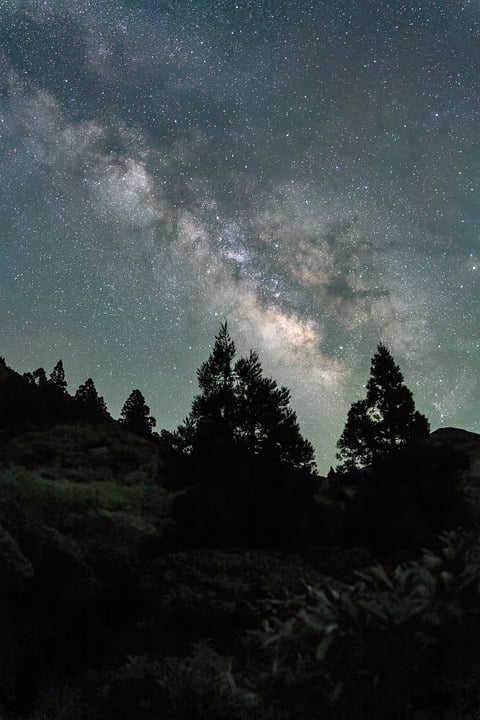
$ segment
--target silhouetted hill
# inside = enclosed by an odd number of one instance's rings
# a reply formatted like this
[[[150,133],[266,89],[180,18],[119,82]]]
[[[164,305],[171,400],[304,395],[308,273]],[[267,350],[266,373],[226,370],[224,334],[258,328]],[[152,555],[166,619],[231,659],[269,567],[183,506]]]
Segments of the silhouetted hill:
[[[473,478],[480,478],[480,435],[463,429],[448,427],[450,428],[441,428],[431,433],[430,440],[433,444],[445,446],[451,446],[465,454],[469,459],[470,463],[469,468],[466,472],[466,476]]]
[[[457,428],[441,428],[432,433],[430,438],[430,442],[437,447],[451,448],[465,456],[467,459],[467,466],[462,473],[462,480],[463,492],[469,507],[469,510],[475,522],[480,524],[480,435],[472,432]]]

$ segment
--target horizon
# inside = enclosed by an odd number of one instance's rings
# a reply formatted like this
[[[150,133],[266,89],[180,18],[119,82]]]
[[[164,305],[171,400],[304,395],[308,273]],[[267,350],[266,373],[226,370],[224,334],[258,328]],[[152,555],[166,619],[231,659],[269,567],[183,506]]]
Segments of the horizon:
[[[156,424],[153,428],[153,432],[159,435],[163,430],[172,431],[176,429],[184,421],[189,412],[185,413],[184,418],[173,427],[165,427],[157,419],[153,410],[149,405],[148,398],[144,398],[150,414],[154,417]],[[455,426],[447,426],[443,425],[439,427],[432,427],[430,424],[430,435],[440,431],[451,431],[477,435],[480,435],[480,433],[464,428]],[[329,465],[328,469],[319,465],[317,455],[317,450],[313,444],[318,476],[326,476],[331,468],[336,466],[338,462],[337,458]],[[76,391],[80,385],[83,385],[88,378],[85,378],[77,384],[73,384],[69,383],[66,373],[65,378],[67,385],[66,391],[70,397],[74,396]],[[112,412],[107,399],[106,404],[108,413],[113,420],[117,422],[121,422],[121,410],[124,404],[123,402],[117,412]],[[11,366],[3,356],[0,356],[0,359],[4,361],[8,369],[22,376],[22,373],[17,369]],[[44,368],[47,377],[49,377],[51,369],[42,366],[38,366],[24,372],[28,373],[32,372],[38,368]],[[105,399],[100,389],[95,381],[95,378],[91,378],[99,395]],[[124,402],[133,390],[137,389],[142,392],[141,388],[132,388],[125,397]],[[303,432],[300,426],[300,431],[305,439],[311,441]],[[240,355],[237,351],[234,359],[239,359]],[[290,401],[290,406],[294,409]],[[63,360],[59,358],[62,362],[64,367]]]

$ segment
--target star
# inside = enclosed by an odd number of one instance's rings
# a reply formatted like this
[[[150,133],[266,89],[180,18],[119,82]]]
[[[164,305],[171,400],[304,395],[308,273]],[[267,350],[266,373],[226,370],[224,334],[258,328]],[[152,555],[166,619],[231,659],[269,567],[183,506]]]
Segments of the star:
[[[478,199],[478,14],[471,4],[433,3],[343,4],[300,2],[162,3],[73,0],[57,3],[30,1],[3,3],[0,13],[0,131],[2,314],[2,355],[22,373],[63,360],[71,390],[90,376],[116,416],[133,388],[140,388],[160,428],[174,428],[188,413],[195,390],[196,369],[206,358],[220,323],[225,317],[240,351],[257,350],[265,370],[290,389],[303,434],[314,443],[321,472],[334,463],[335,447],[351,403],[362,396],[372,354],[381,339],[388,344],[430,425],[455,425],[479,432],[478,289],[480,206]]]

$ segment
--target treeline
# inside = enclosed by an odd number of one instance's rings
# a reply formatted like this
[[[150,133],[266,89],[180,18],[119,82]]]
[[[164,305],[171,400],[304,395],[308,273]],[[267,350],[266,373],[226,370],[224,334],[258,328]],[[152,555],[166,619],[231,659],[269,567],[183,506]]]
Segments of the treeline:
[[[4,357],[0,361],[0,382],[3,378],[0,397],[2,416],[0,422],[2,427],[15,427],[22,424],[45,422],[65,422],[77,420],[112,420],[103,397],[98,394],[93,378],[89,378],[77,388],[73,396],[68,393],[63,361],[59,360],[48,377],[45,370],[41,367],[30,373],[25,373],[21,376],[7,367]],[[153,429],[157,421],[150,415],[150,411],[141,392],[137,388],[131,392],[122,408],[119,422],[127,429],[141,436],[148,438],[154,438]]]
[[[0,713],[15,720],[159,720],[310,720],[318,716],[331,720],[455,719],[478,699],[480,603],[479,514],[462,481],[468,460],[452,446],[432,443],[427,420],[419,411],[388,348],[380,343],[373,357],[365,398],[354,401],[338,444],[338,465],[323,479],[317,473],[312,445],[302,437],[288,390],[265,375],[256,352],[239,358],[226,324],[221,325],[211,352],[197,372],[199,389],[188,415],[175,431],[154,432],[155,422],[140,390],[133,390],[125,402],[119,421],[113,420],[90,378],[70,396],[61,360],[48,376],[42,368],[22,377],[0,362]]]
[[[417,411],[411,391],[405,386],[402,373],[385,344],[379,344],[373,358],[365,398],[353,402],[338,444],[337,467],[331,469],[327,479],[318,477],[312,444],[301,435],[295,412],[291,407],[289,390],[264,375],[258,355],[252,351],[245,357],[237,358],[235,345],[224,322],[216,336],[210,356],[197,371],[199,394],[194,398],[189,415],[175,431],[154,432],[156,421],[139,389],[132,390],[122,409],[119,425],[156,445],[162,456],[160,483],[176,494],[173,504],[175,525],[170,542],[177,546],[246,546],[276,549],[298,548],[312,543],[365,545],[380,555],[420,546],[441,531],[469,523],[459,483],[467,461],[455,449],[434,447],[429,441],[429,423],[425,416]],[[28,422],[113,421],[91,377],[70,396],[61,359],[48,376],[42,367],[21,377],[8,369],[2,359],[4,378],[0,394],[2,426],[9,427]]]

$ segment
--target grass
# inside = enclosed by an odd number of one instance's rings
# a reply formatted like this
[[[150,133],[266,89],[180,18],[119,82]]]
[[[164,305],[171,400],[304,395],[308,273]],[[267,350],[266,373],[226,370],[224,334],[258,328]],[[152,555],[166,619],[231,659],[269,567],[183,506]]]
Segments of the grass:
[[[158,530],[159,520],[168,514],[170,495],[162,488],[158,478],[159,456],[155,445],[126,431],[113,423],[86,424],[86,423],[30,427],[13,437],[3,437],[0,449],[0,487],[11,496],[22,497],[21,503],[33,506],[49,525],[65,528],[74,517],[78,517],[77,527],[83,517],[93,514],[112,522],[125,530],[144,535]]]
[[[159,461],[157,449],[153,444],[129,433],[119,426],[112,423],[99,423],[95,425],[78,423],[67,425],[40,426],[28,429],[14,437],[3,439],[0,456],[0,462],[4,468],[10,465],[38,471],[53,480],[70,479],[78,483],[96,481],[113,481],[128,485],[146,484],[155,482],[157,478]]]
[[[28,470],[24,468],[13,467],[0,470],[0,480],[3,487],[34,501],[39,508],[44,508],[48,515],[52,516],[54,507],[91,509],[100,515],[114,520],[123,526],[129,525],[136,530],[148,533],[154,532],[157,518],[167,514],[170,496],[162,488],[150,484],[126,485],[113,480],[103,481],[94,480],[79,482],[73,479],[53,477],[41,470]]]

